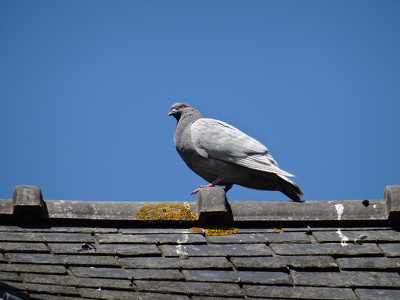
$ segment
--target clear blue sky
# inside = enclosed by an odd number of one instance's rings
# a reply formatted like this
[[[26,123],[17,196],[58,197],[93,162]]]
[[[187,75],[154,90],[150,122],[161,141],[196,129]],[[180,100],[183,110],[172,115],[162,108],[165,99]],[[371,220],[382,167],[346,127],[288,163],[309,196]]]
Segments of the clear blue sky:
[[[177,154],[173,144],[175,120],[167,115],[172,104],[181,101],[189,103],[198,109],[203,115],[230,123],[265,144],[283,169],[297,176],[295,180],[305,193],[304,200],[363,199],[380,199],[386,185],[400,184],[400,1],[80,1],[17,1],[1,0],[0,5],[0,198],[10,198],[15,185],[39,185],[46,199],[85,200],[190,201],[197,199],[189,193],[205,181],[189,170]],[[228,194],[228,200],[288,200],[279,192],[257,191],[235,186]]]

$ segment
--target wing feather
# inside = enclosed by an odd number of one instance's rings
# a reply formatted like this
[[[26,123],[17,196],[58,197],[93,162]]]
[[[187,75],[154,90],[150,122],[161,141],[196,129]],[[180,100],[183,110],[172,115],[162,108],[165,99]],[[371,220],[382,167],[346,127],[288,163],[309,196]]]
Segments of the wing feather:
[[[194,122],[191,126],[191,138],[194,146],[199,155],[208,158],[212,158],[236,164],[245,167],[257,170],[274,173],[285,176],[293,176],[293,175],[280,169],[277,163],[269,153],[267,148],[262,144],[253,138],[247,135],[238,129],[222,121],[207,118],[203,118]]]

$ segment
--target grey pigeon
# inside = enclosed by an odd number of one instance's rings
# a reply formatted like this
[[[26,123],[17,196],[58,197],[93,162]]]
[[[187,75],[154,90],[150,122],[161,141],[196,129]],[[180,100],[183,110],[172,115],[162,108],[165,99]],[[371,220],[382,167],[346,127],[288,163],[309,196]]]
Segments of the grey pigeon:
[[[194,108],[188,104],[182,103],[172,104],[169,114],[175,117],[177,124],[174,136],[175,146],[181,157],[190,169],[211,184],[201,186],[192,193],[196,193],[203,187],[212,187],[216,185],[225,186],[226,193],[235,184],[252,189],[280,191],[294,201],[299,201],[304,194],[297,185],[285,176],[294,176],[280,169],[277,163],[269,153],[267,148],[259,142],[236,128],[222,121],[205,118]]]

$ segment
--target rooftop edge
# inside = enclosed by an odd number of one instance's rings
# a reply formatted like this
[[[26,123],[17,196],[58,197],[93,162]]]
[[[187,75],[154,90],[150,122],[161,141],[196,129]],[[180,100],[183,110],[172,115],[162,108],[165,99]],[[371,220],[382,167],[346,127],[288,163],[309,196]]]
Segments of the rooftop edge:
[[[215,187],[201,189],[195,202],[171,202],[95,201],[57,200],[43,200],[40,187],[27,185],[15,186],[13,195],[11,199],[0,199],[0,219],[18,220],[22,218],[40,220],[70,220],[115,221],[146,222],[138,219],[138,213],[143,207],[150,208],[160,205],[172,204],[187,205],[196,216],[196,220],[190,219],[179,219],[157,220],[161,222],[193,222],[197,223],[214,222],[224,223],[235,222],[266,222],[270,221],[285,222],[356,221],[387,221],[398,223],[400,218],[400,185],[385,186],[382,200],[363,200],[305,201],[300,203],[288,201],[228,201],[223,188]]]

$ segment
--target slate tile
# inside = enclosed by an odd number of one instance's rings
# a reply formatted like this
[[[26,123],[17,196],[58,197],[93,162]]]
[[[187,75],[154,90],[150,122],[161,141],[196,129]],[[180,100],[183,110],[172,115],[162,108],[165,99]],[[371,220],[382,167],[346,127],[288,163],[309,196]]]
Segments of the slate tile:
[[[119,230],[116,228],[98,227],[51,227],[48,232],[58,232],[77,233],[85,233],[89,234],[96,233],[117,233]]]
[[[180,259],[179,262],[179,266],[183,269],[222,269],[231,270],[232,268],[232,264],[224,257],[190,257],[192,258],[184,259]]]
[[[32,293],[31,291],[30,295],[33,299],[38,300],[61,300],[59,299],[66,300],[90,300],[90,298],[87,298],[70,295],[69,296],[63,295],[62,298],[58,295],[53,295],[42,293]],[[20,298],[23,299],[30,299],[27,297],[25,298]]]
[[[375,299],[384,300],[389,300],[400,299],[400,290],[398,289],[395,290],[391,289],[355,289],[355,293],[359,299],[368,300],[377,300]]]
[[[332,272],[307,272],[291,271],[292,277],[296,285],[322,286],[347,287],[399,287],[400,277],[397,273],[381,272],[360,272],[354,271]]]
[[[60,265],[51,265],[29,264],[0,264],[0,272],[4,271],[5,272],[10,272],[31,273],[36,273],[41,274],[39,273],[50,274],[67,274],[67,271],[65,267]]]
[[[205,270],[183,270],[182,273],[188,282],[189,281],[194,281],[217,282],[239,282],[239,277],[237,272],[231,271],[227,271]]]
[[[355,230],[342,230],[341,228],[341,233],[348,238],[350,243],[357,239],[360,239],[360,236],[363,236],[362,242],[390,242],[394,241],[400,242],[400,232],[393,230],[367,230],[363,229]],[[328,231],[317,231],[312,234],[318,242],[340,242],[342,237],[338,234],[337,229],[333,229]]]
[[[20,276],[16,273],[10,272],[0,272],[0,282],[5,281],[18,281],[22,282],[22,280]]]
[[[265,234],[265,236],[269,243],[273,244],[274,243],[310,243],[310,240],[308,236],[305,232],[280,232],[278,233],[269,233]]]
[[[341,269],[345,270],[348,269],[371,269],[369,270],[378,269],[386,270],[391,269],[396,269],[400,270],[400,258],[375,257],[351,257],[349,258],[338,258],[337,261]]]
[[[169,258],[149,257],[119,257],[118,260],[121,265],[125,268],[134,268],[155,269],[178,268],[179,266],[179,258]]]
[[[7,261],[6,260],[3,254],[1,252],[0,255],[0,263],[3,262]]]
[[[44,241],[43,237],[34,233],[30,232],[0,232],[0,242],[6,242],[4,241],[13,242],[42,242]]]
[[[70,243],[77,242],[81,243],[88,242],[93,243],[95,242],[94,238],[90,234],[82,233],[61,233],[57,232],[57,233],[50,232],[48,233],[35,233],[39,236],[42,236],[43,239],[48,242],[57,242]]]
[[[280,255],[342,255],[346,256],[357,255],[378,255],[384,253],[374,244],[364,244],[360,245],[348,244],[345,246],[340,245],[342,244],[330,243],[322,244],[271,244],[270,246],[274,252]]]
[[[189,243],[191,244],[206,243],[206,240],[203,235],[199,234],[191,234],[185,233],[183,234],[121,234],[96,234],[96,238],[97,238],[100,244],[107,243],[114,243],[151,244],[184,244]]]
[[[133,279],[138,280],[148,279],[149,280],[162,280],[160,279],[169,280],[183,280],[184,278],[182,274],[177,270],[171,269],[173,270],[167,269],[165,269],[161,271],[154,269],[149,270],[143,269],[133,269],[129,270],[125,270],[131,275]]]
[[[32,253],[7,253],[6,255],[7,259],[13,263],[22,263],[43,264],[61,264],[63,263],[61,259],[57,256],[52,254]]]
[[[266,237],[262,234],[251,233],[247,234],[235,234],[223,236],[206,236],[206,239],[208,243],[215,244],[241,244],[262,243],[267,243]]]
[[[229,262],[225,257],[192,257],[187,259],[183,259],[172,257],[165,258],[151,257],[124,257],[118,259],[121,264],[124,268],[131,268],[140,269],[138,268],[159,269],[178,268],[180,267],[184,269],[232,269],[232,266]]]
[[[247,271],[239,271],[238,273],[240,281],[240,282],[244,283],[259,284],[293,284],[293,283],[290,278],[288,273],[283,272],[279,272],[251,271],[253,272]]]
[[[294,268],[305,269],[309,268],[310,269],[326,269],[337,268],[338,266],[333,257],[329,256],[321,256],[285,256],[263,257],[232,257],[231,261],[238,270],[268,269],[282,269],[290,266]]]
[[[60,254],[74,254],[85,255],[89,253],[94,254],[126,255],[161,255],[161,253],[157,246],[153,244],[102,244],[100,245],[92,244],[87,247],[86,248],[86,244],[78,243],[79,244],[73,243],[74,244],[66,243],[50,243],[49,246],[53,253]]]
[[[91,255],[58,255],[57,257],[63,264],[65,263],[69,265],[70,266],[76,265],[95,266],[119,266],[119,264],[115,258],[115,257],[111,256]]]
[[[85,255],[89,253],[93,253],[94,254],[98,253],[97,250],[98,247],[93,243],[89,244],[81,243],[49,243],[48,246],[51,250],[52,253],[59,254],[74,254],[81,255],[79,254]]]
[[[47,247],[44,243],[36,243],[16,242],[1,242],[0,245],[0,249],[5,252],[45,252],[50,253],[49,249]]]
[[[189,293],[189,289],[186,283],[185,282],[175,281],[163,281],[143,280],[135,280],[134,283],[139,290],[140,291],[156,292],[163,293],[176,293],[187,294]]]
[[[127,270],[120,268],[115,268],[93,267],[70,267],[69,269],[75,276],[80,277],[87,277],[108,278],[131,278],[130,274]]]
[[[75,287],[71,286],[66,286],[47,284],[27,283],[25,285],[27,291],[43,292],[50,293],[57,295],[57,294],[66,295],[79,295],[78,291]]]
[[[248,285],[244,285],[243,288],[246,296],[253,297],[271,298],[278,299],[321,299],[344,300],[353,300],[357,299],[351,288],[337,288],[315,287],[304,287],[280,286],[276,286]]]
[[[101,289],[108,289],[106,288],[119,289],[129,290],[134,289],[134,288],[131,281],[127,279],[122,279],[100,278],[80,278],[78,279],[77,280],[77,286],[80,287],[91,287]]]
[[[241,256],[272,256],[272,251],[264,244],[238,244],[218,245],[214,244],[212,245],[161,245],[160,248],[164,256],[169,257],[179,256],[182,257],[182,254],[186,256]]]
[[[400,243],[388,243],[386,244],[379,244],[379,246],[388,258],[389,257],[400,257]]]
[[[239,270],[260,269],[279,269],[286,268],[289,260],[285,257],[232,257],[230,260],[235,267]]]
[[[288,260],[288,265],[294,268],[302,269],[313,268],[323,269],[332,268],[338,268],[338,265],[334,259],[330,256],[324,256],[321,255],[317,256],[285,256]]]
[[[206,239],[202,234],[198,233],[194,233],[190,234],[185,233],[183,234],[159,234],[157,238],[158,239],[160,244],[203,244],[208,243]]]
[[[243,299],[243,297],[225,297],[207,296],[195,296],[191,297],[191,300],[234,300]],[[260,298],[251,298],[252,300],[256,300]],[[267,300],[269,299],[263,298],[263,300]]]
[[[81,288],[80,290],[83,297],[93,298],[97,299],[124,300],[179,300],[189,300],[190,298],[184,295],[159,293],[147,293],[128,291],[103,290]]]
[[[4,280],[0,281],[0,292],[7,291],[15,291],[13,290],[21,291],[25,291],[26,289],[25,284],[20,281],[11,281]]]
[[[121,228],[120,227],[119,232],[125,234],[161,234],[159,233],[166,234],[199,234],[193,232],[188,229],[184,228]]]
[[[237,297],[244,296],[243,291],[238,284],[231,283],[227,283],[193,282],[186,282],[186,286],[187,286],[191,294],[195,295],[218,296],[233,297]]]
[[[66,285],[73,286],[77,284],[77,279],[71,276],[65,275],[57,275],[51,274],[53,275],[41,274],[39,277],[37,274],[29,273],[24,273],[20,275],[23,277],[24,282],[31,283],[51,284],[52,285],[62,285],[62,286]]]

